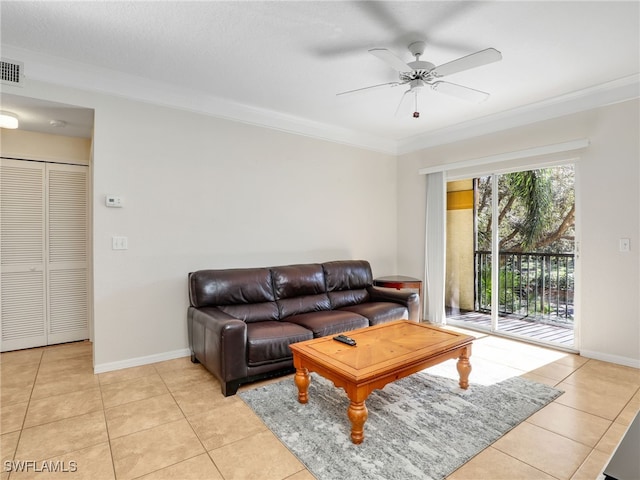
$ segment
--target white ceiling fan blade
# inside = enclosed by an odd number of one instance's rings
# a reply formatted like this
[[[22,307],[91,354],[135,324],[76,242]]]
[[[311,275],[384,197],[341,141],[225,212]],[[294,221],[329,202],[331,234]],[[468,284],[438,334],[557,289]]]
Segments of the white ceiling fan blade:
[[[459,98],[473,102],[478,103],[485,101],[491,94],[448,82],[438,81],[431,85],[433,90]]]
[[[502,54],[497,50],[493,48],[489,48],[484,50],[468,55],[436,67],[430,72],[433,76],[438,77],[449,75],[495,62],[502,59]]]
[[[380,48],[369,50],[369,53],[384,61],[386,63],[392,68],[400,72],[411,72],[412,68],[405,62],[398,57],[390,51],[386,49]]]
[[[372,89],[374,89],[386,86],[396,86],[402,84],[401,82],[390,82],[386,83],[380,84],[347,91],[335,94],[337,96],[345,95],[349,94],[356,93]]]

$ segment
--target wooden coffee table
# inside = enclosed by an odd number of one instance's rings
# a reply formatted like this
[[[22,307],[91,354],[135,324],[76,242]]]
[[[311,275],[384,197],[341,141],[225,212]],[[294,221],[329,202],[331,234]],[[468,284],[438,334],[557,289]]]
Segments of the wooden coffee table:
[[[350,401],[347,413],[351,423],[351,439],[354,444],[360,444],[364,438],[364,425],[369,415],[364,401],[373,390],[383,388],[386,384],[452,358],[458,358],[457,366],[460,387],[466,390],[471,367],[469,360],[474,337],[411,321],[401,320],[344,333],[358,342],[356,346],[350,346],[333,340],[333,335],[301,342],[290,345],[296,370],[294,380],[298,390],[298,401],[304,404],[308,402],[308,387],[310,383],[310,370],[319,374],[345,390]]]

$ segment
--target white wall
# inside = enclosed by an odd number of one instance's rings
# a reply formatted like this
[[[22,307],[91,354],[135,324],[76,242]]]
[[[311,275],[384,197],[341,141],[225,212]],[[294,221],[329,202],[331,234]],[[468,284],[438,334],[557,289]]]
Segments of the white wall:
[[[322,141],[109,96],[32,81],[22,89],[8,87],[3,91],[95,109],[95,137],[93,142],[95,365],[97,370],[123,366],[170,353],[182,354],[186,346],[187,273],[195,269],[256,266],[350,258],[368,258],[376,276],[395,273],[424,277],[424,228],[425,178],[417,172],[426,166],[487,156],[587,137],[593,142],[580,159],[578,184],[581,205],[582,255],[581,351],[593,357],[640,366],[640,238],[639,105],[637,100],[403,155],[397,161],[394,157]],[[121,194],[126,201],[123,210],[104,207],[104,194]],[[111,251],[111,235],[129,236],[129,251]],[[618,238],[631,238],[631,253],[618,253]]]
[[[262,266],[346,259],[369,259],[375,276],[396,272],[396,157],[285,133],[114,97],[32,82],[21,94],[95,109],[95,133],[93,146],[94,338],[94,364],[97,372],[184,353],[188,346],[186,322],[187,305],[187,273],[196,269]],[[111,251],[111,235],[128,236],[128,251]],[[125,208],[106,208],[104,194],[115,194],[123,196]]]
[[[30,160],[89,165],[91,156],[91,139],[64,136],[20,130],[0,129],[0,153],[7,158],[17,158]]]
[[[426,178],[418,173],[419,168],[488,156],[583,138],[590,138],[591,144],[581,155],[577,173],[578,218],[581,234],[581,299],[579,312],[580,322],[580,350],[585,355],[619,363],[640,367],[640,185],[639,100],[634,100],[610,106],[420,151],[400,156],[398,165],[398,270],[405,274],[422,278],[424,274],[424,246]],[[618,249],[618,238],[631,238],[631,251],[623,254]]]

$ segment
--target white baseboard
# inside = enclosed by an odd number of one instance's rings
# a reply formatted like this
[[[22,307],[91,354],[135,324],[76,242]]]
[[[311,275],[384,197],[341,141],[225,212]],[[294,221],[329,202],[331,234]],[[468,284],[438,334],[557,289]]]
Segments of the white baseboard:
[[[140,366],[183,357],[190,356],[190,351],[189,347],[184,349],[177,350],[141,357],[137,357],[119,361],[94,365],[94,374],[96,374],[133,367]]]
[[[632,358],[609,354],[604,353],[595,351],[584,350],[580,350],[580,355],[589,358],[608,362],[631,367],[640,369],[640,360]]]

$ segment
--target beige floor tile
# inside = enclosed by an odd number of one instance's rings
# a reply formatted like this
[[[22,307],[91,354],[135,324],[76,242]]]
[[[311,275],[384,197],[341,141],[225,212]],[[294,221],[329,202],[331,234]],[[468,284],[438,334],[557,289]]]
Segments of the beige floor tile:
[[[285,375],[276,377],[262,380],[255,382],[250,383],[239,386],[238,392],[242,392],[248,390],[254,389],[260,387],[273,383],[286,382],[294,383],[295,373]]]
[[[161,362],[154,363],[153,365],[156,369],[158,373],[162,373],[173,370],[182,369],[197,369],[202,368],[202,364],[191,362],[190,358],[191,357],[187,356]]]
[[[519,376],[523,374],[523,370],[517,369],[505,364],[493,362],[482,358],[476,358],[473,354],[470,358],[470,362],[472,366],[472,370],[469,379],[470,383],[477,383],[483,385],[492,385],[513,377]],[[457,360],[452,360],[448,363],[453,369],[450,378],[456,379],[459,378],[455,367]],[[439,367],[439,364],[434,367]]]
[[[470,330],[451,325],[447,325],[442,328],[444,328],[448,330],[473,336],[477,339],[479,339],[487,337],[486,333],[474,330]]]
[[[93,389],[84,390],[33,400],[30,402],[25,421],[25,428],[52,422],[76,416],[103,410],[100,388],[91,388]]]
[[[88,341],[83,341],[79,342],[75,342],[53,346],[45,348],[43,353],[42,360],[45,361],[52,361],[82,356],[93,353],[92,343]]]
[[[15,384],[35,383],[36,375],[40,365],[37,361],[36,363],[30,363],[22,364],[14,363],[2,364],[1,369],[0,383],[3,387]]]
[[[629,425],[640,411],[640,388],[627,404],[615,420],[618,423],[625,425]]]
[[[637,387],[640,387],[640,369],[601,361],[592,359],[581,368],[579,372],[587,372],[600,377],[605,380],[617,383],[633,384]]]
[[[475,357],[495,361],[498,363],[503,363],[512,360],[516,355],[511,350],[503,348],[500,345],[490,344],[484,341],[475,340],[473,346],[473,350],[472,355]]]
[[[495,336],[491,336],[485,333],[478,341],[474,342],[474,345],[486,345],[495,347],[500,348],[504,350],[518,350],[525,345],[517,340],[508,339],[503,337]]]
[[[212,374],[207,371],[204,367],[200,366],[198,368],[186,368],[173,370],[163,371],[159,374],[171,392],[176,392],[194,387],[204,383],[214,383],[219,386],[218,382]]]
[[[592,386],[599,389],[601,385],[605,388],[610,385],[623,385],[633,390],[640,388],[640,383],[633,369],[624,366],[614,365],[610,367],[601,365],[604,362],[598,362],[591,360],[564,380],[567,383],[584,386]]]
[[[15,458],[26,460],[41,460],[58,456],[108,441],[104,412],[100,411],[28,428],[22,431]]]
[[[528,372],[521,375],[521,377],[539,383],[554,387],[559,383],[558,381],[553,379],[536,374]]]
[[[24,365],[31,363],[39,363],[45,348],[34,348],[33,349],[29,349],[0,353],[0,364],[3,365],[15,364]]]
[[[528,344],[522,341],[498,336],[487,336],[477,343],[480,345],[486,345],[495,347],[518,355],[529,356],[542,360],[546,363],[554,362],[564,357],[565,353],[560,351],[531,344]]]
[[[42,374],[38,374],[33,390],[32,399],[37,399],[74,392],[81,390],[93,389],[99,386],[97,376],[92,373],[86,372],[62,372],[64,373]]]
[[[607,382],[600,381],[589,385],[576,385],[565,382],[558,383],[557,388],[565,392],[555,402],[568,406],[611,420],[616,418],[632,397],[635,391],[635,387],[627,385],[614,384]]]
[[[0,434],[10,433],[22,429],[25,416],[27,410],[28,402],[22,402],[8,405],[2,404],[0,408]]]
[[[595,450],[593,450],[589,455],[585,461],[571,478],[571,480],[591,480],[598,479],[601,474],[608,463],[611,455]]]
[[[144,366],[139,366],[98,374],[98,377],[101,385],[106,385],[153,375],[157,373],[155,367],[152,365],[142,365]]]
[[[311,474],[307,469],[305,469],[292,475],[288,477],[286,477],[286,480],[316,480],[316,477]]]
[[[127,403],[111,408],[105,409],[105,415],[110,439],[116,438],[184,418],[182,412],[171,395],[167,393],[162,395]]]
[[[490,385],[504,381],[510,378],[522,375],[524,372],[506,365],[497,363],[480,357],[476,357],[472,354],[470,361],[472,368],[469,379],[471,384]],[[460,379],[456,367],[457,359],[452,359],[425,369],[426,373],[456,380]]]
[[[0,387],[0,404],[4,406],[10,405],[12,404],[28,402],[32,394],[34,387],[33,381],[27,381],[22,383],[16,383],[7,385],[3,383]]]
[[[571,365],[567,365],[560,363],[552,362],[531,370],[530,369],[530,373],[553,379],[557,381],[561,381],[575,372],[576,368]]]
[[[534,425],[527,422],[524,422],[494,443],[493,447],[548,474],[560,479],[569,479],[583,462],[591,451],[591,448],[567,438]]]
[[[39,371],[39,375],[45,375],[49,376],[60,375],[64,375],[72,373],[86,373],[93,374],[92,357],[91,353],[78,356],[53,360],[43,360],[40,365]]]
[[[181,410],[187,418],[198,416],[210,411],[217,409],[220,404],[224,404],[227,401],[221,392],[219,383],[215,382],[207,382],[194,385],[188,389],[178,390],[173,392],[173,396]]]
[[[188,419],[194,430],[202,442],[207,451],[229,444],[267,430],[266,426],[242,400],[234,396],[228,398],[215,409]]]
[[[474,345],[473,356],[479,358],[483,358],[499,364],[507,365],[525,372],[530,372],[553,363],[562,357],[562,353],[558,352],[553,352],[546,355],[536,355],[532,352],[523,353],[519,344],[517,349],[502,346],[499,344],[491,344],[480,342]]]
[[[548,405],[530,417],[527,421],[533,424],[564,436],[593,448],[600,440],[607,430],[611,425],[611,421],[561,404],[556,402],[553,402]]]
[[[106,442],[76,451],[70,452],[64,455],[46,459],[38,463],[41,470],[45,463],[53,468],[58,470],[46,473],[33,471],[27,472],[15,473],[11,475],[11,479],[30,480],[65,479],[76,480],[115,480],[115,476],[111,459],[110,443]]]
[[[625,434],[629,426],[614,422],[606,432],[601,439],[597,444],[595,448],[600,451],[608,454],[612,454],[620,442],[622,438]]]
[[[266,430],[246,438],[237,444],[228,444],[220,448],[208,452],[225,480],[244,480],[249,479],[274,480],[282,480],[306,468],[270,431]]]
[[[501,480],[552,480],[556,477],[547,474],[496,449],[489,447],[477,455],[457,470],[447,477],[447,480],[478,480],[482,479]]]
[[[567,353],[559,359],[555,361],[555,363],[567,365],[571,366],[577,369],[587,363],[591,359],[583,357],[578,354],[571,354]]]
[[[20,436],[20,431],[9,433],[1,435],[0,440],[0,454],[2,462],[2,466],[4,467],[5,462],[13,459],[17,446]]]
[[[104,407],[109,408],[126,403],[156,396],[168,393],[166,386],[158,374],[155,374],[147,376],[101,386],[102,391]]]
[[[173,480],[177,479],[184,480],[224,480],[211,459],[208,454],[205,453],[184,461],[140,477],[136,480]]]
[[[183,419],[112,440],[111,444],[116,476],[120,480],[126,480],[138,477],[175,464],[201,454],[205,452],[197,437],[186,420]]]
[[[93,376],[91,342],[80,342],[0,354],[1,460],[21,459],[78,462],[79,471],[72,474],[55,474],[51,478],[114,480],[117,471],[121,478],[169,479],[276,478],[290,480],[312,480],[313,476],[273,435],[239,397],[223,397],[217,380],[199,364],[194,364],[186,357]],[[566,478],[567,473],[576,480],[597,478],[626,429],[640,408],[640,370],[590,359],[508,339],[455,329],[479,337],[474,343],[472,380],[493,382],[516,375],[567,390],[565,394],[477,456],[452,475],[451,479],[525,479]],[[49,479],[47,474],[9,474],[1,471],[0,480],[14,480],[18,478]],[[439,366],[457,379],[454,360]],[[73,415],[77,417],[57,420],[58,416]],[[29,425],[19,432],[23,419]],[[105,400],[99,407],[93,402]],[[254,388],[258,383],[240,389]],[[113,449],[108,442],[110,433]]]

